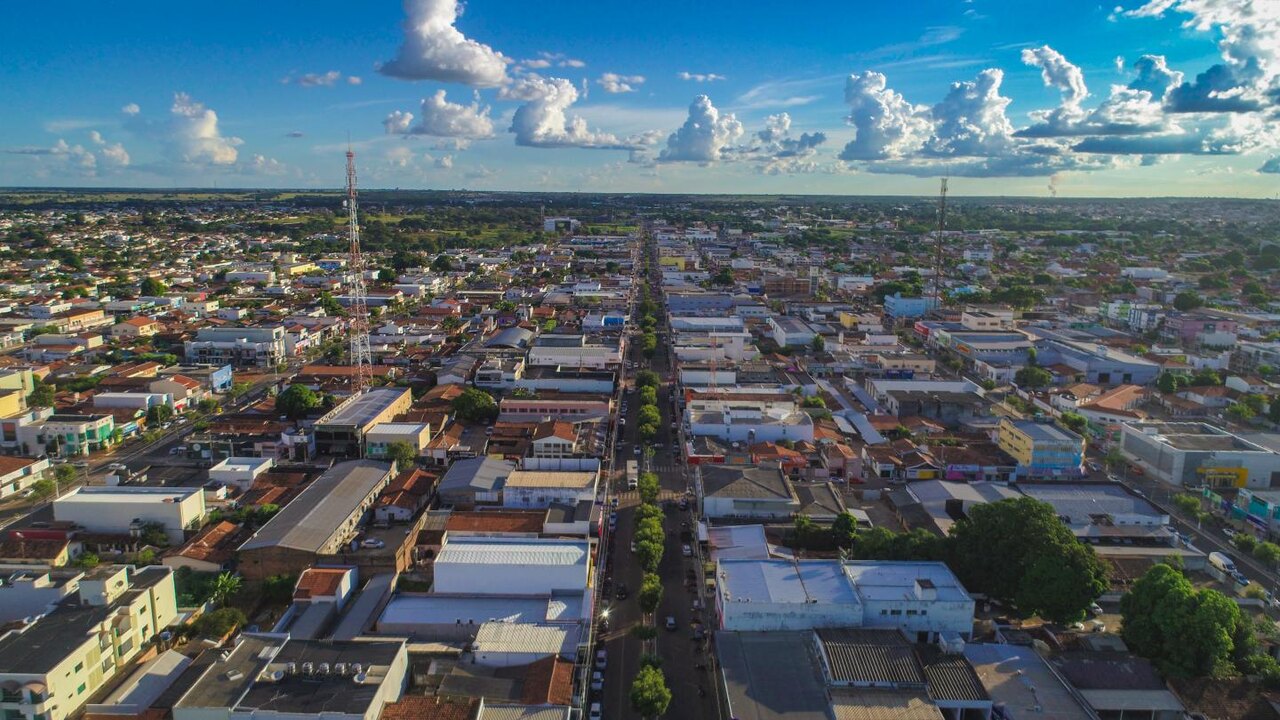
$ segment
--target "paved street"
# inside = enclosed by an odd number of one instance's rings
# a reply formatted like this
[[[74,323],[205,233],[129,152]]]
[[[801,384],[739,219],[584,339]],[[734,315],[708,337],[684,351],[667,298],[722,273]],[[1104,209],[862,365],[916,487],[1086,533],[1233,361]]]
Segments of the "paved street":
[[[693,622],[703,620],[706,613],[693,610],[699,579],[690,585],[686,583],[687,573],[697,569],[697,559],[682,557],[682,532],[689,533],[689,544],[695,547],[692,513],[679,511],[675,501],[687,491],[685,468],[674,456],[671,368],[668,362],[669,332],[660,324],[658,349],[652,361],[645,360],[637,342],[632,343],[629,359],[640,369],[650,368],[659,374],[658,406],[662,417],[657,437],[647,445],[653,450],[652,461],[641,471],[654,471],[661,477],[662,499],[671,501],[663,522],[668,541],[658,570],[666,592],[655,616],[658,627],[657,650],[673,698],[665,718],[700,720],[719,717],[714,689],[713,672],[703,642],[692,641]],[[614,718],[638,718],[629,706],[630,682],[639,668],[643,646],[629,631],[642,620],[636,597],[643,573],[629,549],[634,529],[634,510],[639,501],[636,491],[618,491],[620,502],[618,526],[612,542],[611,577],[608,606],[610,626],[605,642],[609,660],[603,695],[603,716]],[[643,454],[637,455],[639,401],[635,395],[628,395],[627,423],[617,450],[616,463],[622,468],[627,460],[644,460]],[[625,583],[629,596],[620,602],[616,597],[617,583]],[[664,626],[667,615],[675,618],[677,629],[669,632]],[[660,288],[660,280],[655,278],[651,287]],[[654,298],[661,308],[662,298]]]

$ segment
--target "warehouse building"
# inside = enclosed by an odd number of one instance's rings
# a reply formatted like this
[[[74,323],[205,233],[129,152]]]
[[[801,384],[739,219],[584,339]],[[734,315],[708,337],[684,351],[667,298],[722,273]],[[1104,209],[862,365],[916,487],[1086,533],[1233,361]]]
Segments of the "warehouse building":
[[[315,563],[320,555],[334,555],[358,533],[363,519],[391,478],[391,464],[366,460],[338,463],[309,485],[240,547],[239,569],[249,579],[261,579],[275,575],[297,575]]]
[[[1280,485],[1280,453],[1216,427],[1202,423],[1143,422],[1123,424],[1121,448],[1126,458],[1157,479],[1178,487],[1249,488],[1264,489]]]
[[[586,540],[466,537],[452,538],[440,552],[434,563],[435,584],[433,589],[437,593],[492,595],[551,595],[560,591],[583,592],[588,584],[590,548]]]
[[[972,630],[975,603],[944,562],[895,562],[820,560],[721,560],[717,564],[716,602],[723,629],[739,631],[798,630],[847,627],[896,628],[915,641],[928,642],[943,637],[970,637]]]
[[[204,491],[198,487],[85,486],[74,489],[53,502],[54,519],[61,522],[71,522],[89,532],[120,535],[138,535],[146,525],[155,524],[162,526],[171,543],[178,546],[184,542],[184,531],[189,527],[198,527],[205,515]]]

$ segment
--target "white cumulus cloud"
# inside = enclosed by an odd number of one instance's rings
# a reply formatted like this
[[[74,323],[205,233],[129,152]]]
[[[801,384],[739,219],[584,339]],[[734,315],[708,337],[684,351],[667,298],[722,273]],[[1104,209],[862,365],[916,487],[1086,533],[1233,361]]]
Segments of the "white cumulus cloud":
[[[615,73],[604,73],[596,82],[606,92],[614,94],[634,92],[639,86],[645,82],[645,77],[638,75],[622,75]]]
[[[721,159],[721,154],[743,135],[744,129],[733,113],[721,114],[707,95],[698,95],[689,106],[689,113],[685,123],[668,137],[666,147],[659,153],[658,162],[686,162],[711,163]]]
[[[477,100],[468,105],[449,102],[446,98],[446,91],[438,90],[435,94],[421,101],[421,118],[417,124],[413,124],[414,116],[409,112],[393,111],[382,123],[389,134],[409,134],[448,138],[483,139],[492,137],[494,126],[489,114],[489,108],[480,106]]]
[[[458,0],[404,0],[405,15],[403,43],[396,57],[378,68],[382,74],[406,80],[431,80],[462,83],[477,87],[496,87],[504,84],[508,79],[506,68],[509,59],[487,45],[467,37],[454,26],[460,13]]]
[[[122,113],[129,116],[134,116],[140,114],[140,106],[136,103],[128,103],[121,108]]]
[[[171,160],[187,164],[227,166],[235,166],[238,156],[237,148],[243,141],[236,137],[224,136],[219,127],[219,118],[215,111],[193,100],[187,93],[177,92],[174,97],[169,114],[164,120],[153,120],[139,114],[126,121],[125,127],[140,135],[154,139],[160,143]]]
[[[681,71],[677,73],[677,78],[685,81],[689,81],[701,83],[725,80],[725,76],[714,73],[697,73],[686,71]]]
[[[874,71],[869,71],[859,74],[852,74],[846,79],[845,100],[851,110],[846,120],[856,129],[855,138],[847,143],[839,157],[844,160],[869,160],[900,157],[918,151],[931,134],[932,127],[927,107],[911,104],[899,93],[887,87],[886,76]]]
[[[515,134],[516,145],[535,147],[571,147],[601,149],[630,149],[635,146],[610,133],[590,129],[583,117],[568,114],[569,108],[578,100],[579,92],[573,82],[563,78],[544,78],[532,73],[501,89],[499,95],[500,99],[525,101],[514,112],[509,131]]]

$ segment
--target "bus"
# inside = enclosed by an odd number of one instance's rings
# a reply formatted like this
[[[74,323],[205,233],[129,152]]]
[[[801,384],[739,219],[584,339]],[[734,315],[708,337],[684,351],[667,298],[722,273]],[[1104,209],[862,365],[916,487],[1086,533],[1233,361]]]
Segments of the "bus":
[[[627,479],[627,490],[636,490],[638,486],[639,462],[635,460],[628,460],[626,465]]]

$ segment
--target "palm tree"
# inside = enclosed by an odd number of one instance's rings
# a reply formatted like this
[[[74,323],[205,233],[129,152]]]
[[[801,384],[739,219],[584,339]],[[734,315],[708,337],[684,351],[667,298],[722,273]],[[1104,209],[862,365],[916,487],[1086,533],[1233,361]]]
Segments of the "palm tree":
[[[220,607],[224,607],[233,595],[234,596],[240,589],[243,581],[240,577],[229,572],[223,572],[217,576],[212,586],[210,594],[210,600]]]

